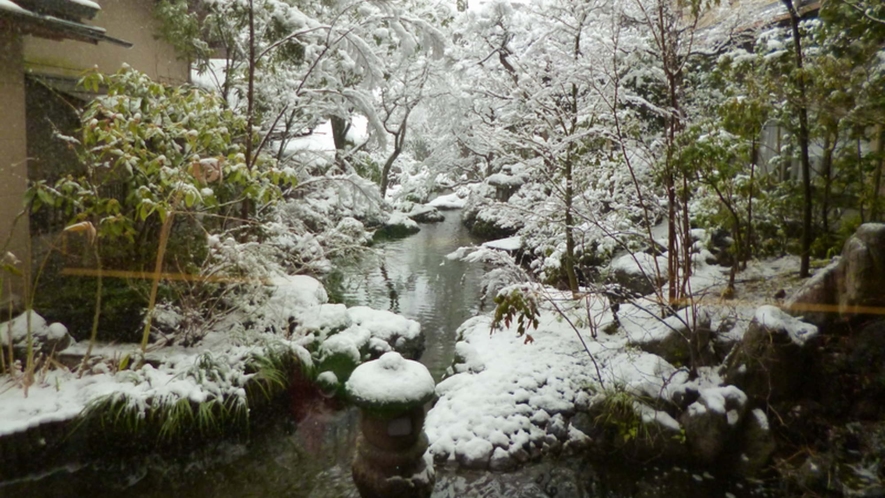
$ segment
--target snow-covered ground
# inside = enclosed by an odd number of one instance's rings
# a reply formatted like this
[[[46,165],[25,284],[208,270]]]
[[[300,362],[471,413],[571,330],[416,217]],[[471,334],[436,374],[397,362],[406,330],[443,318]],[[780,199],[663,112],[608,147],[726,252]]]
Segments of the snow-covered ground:
[[[340,354],[351,361],[343,368],[346,374],[362,361],[389,351],[399,350],[412,355],[421,350],[422,339],[419,323],[387,311],[330,304],[322,284],[311,276],[276,276],[265,285],[270,297],[248,310],[252,326],[245,329],[243,315],[234,315],[207,334],[196,347],[169,346],[148,351],[143,366],[137,367],[140,351],[136,345],[104,345],[92,350],[96,360],[81,376],[77,371],[59,367],[36,371],[35,382],[24,391],[21,376],[12,377],[8,375],[0,376],[0,436],[20,432],[47,422],[75,419],[92,402],[111,395],[124,397],[130,406],[143,412],[159,402],[164,404],[186,399],[196,403],[233,398],[246,402],[246,383],[257,374],[247,374],[256,358],[281,349],[295,355],[306,370],[315,369],[334,389],[342,373],[340,364],[330,361]],[[85,353],[86,343],[78,343],[65,350],[63,354],[77,358]]]
[[[771,304],[778,285],[789,289],[797,284],[798,258],[790,257],[750,264],[747,270],[739,274],[736,300],[726,301],[718,297],[726,282],[729,269],[699,262],[691,285],[700,295],[693,315],[688,308],[664,322],[656,314],[661,310],[652,294],[634,304],[620,304],[617,332],[609,334],[614,317],[607,299],[590,294],[578,299],[546,287],[534,287],[540,311],[538,328],[519,336],[516,323],[494,330],[490,314],[470,319],[459,328],[455,363],[448,377],[437,385],[438,400],[427,416],[427,432],[431,443],[430,450],[438,461],[457,462],[464,467],[508,469],[542,453],[586,445],[589,437],[568,420],[614,393],[625,392],[639,399],[672,399],[689,390],[701,393],[701,402],[696,409],[725,410],[733,404],[743,406],[747,396],[732,386],[725,386],[715,367],[701,367],[698,378],[689,381],[688,369],[672,365],[659,356],[640,350],[635,344],[659,340],[682,321],[712,321],[711,328],[719,331],[730,341],[740,340],[760,305]],[[669,414],[639,402],[633,407],[645,423],[653,423],[679,434],[681,424]]]

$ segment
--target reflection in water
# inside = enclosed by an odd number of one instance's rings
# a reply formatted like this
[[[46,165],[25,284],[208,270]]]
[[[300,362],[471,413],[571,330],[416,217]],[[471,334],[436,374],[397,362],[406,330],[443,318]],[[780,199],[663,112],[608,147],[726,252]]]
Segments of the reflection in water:
[[[399,304],[398,293],[395,287],[389,277],[385,264],[382,262],[379,267],[382,277],[386,286],[388,290],[388,294],[390,299],[390,305],[388,309],[393,312],[399,313]]]

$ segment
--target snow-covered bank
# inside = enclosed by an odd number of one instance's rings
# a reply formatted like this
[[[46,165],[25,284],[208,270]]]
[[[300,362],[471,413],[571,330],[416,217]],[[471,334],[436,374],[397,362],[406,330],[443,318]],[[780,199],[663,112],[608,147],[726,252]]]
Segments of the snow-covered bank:
[[[791,275],[798,266],[798,258],[752,264],[737,287],[741,301],[723,301],[717,297],[727,282],[727,269],[697,260],[691,287],[698,293],[695,304],[666,319],[660,319],[661,308],[653,295],[616,306],[606,297],[589,289],[579,299],[544,286],[520,286],[520,292],[538,306],[538,327],[519,334],[517,320],[493,329],[491,315],[472,317],[459,328],[455,362],[448,377],[437,386],[438,400],[426,418],[430,449],[436,459],[471,468],[508,470],[548,453],[572,452],[590,447],[609,453],[615,447],[634,455],[684,458],[709,463],[731,451],[743,452],[749,467],[768,457],[770,445],[754,455],[748,433],[767,442],[771,438],[765,413],[750,403],[747,394],[733,385],[718,365],[725,354],[754,326],[763,330],[785,330],[789,336],[811,337],[816,329],[783,314],[774,307],[756,307],[769,301],[771,285],[796,285]],[[691,377],[691,362],[695,362],[697,377]],[[735,446],[727,451],[723,445],[728,440]],[[693,345],[688,337],[697,337],[701,344]],[[512,292],[512,287],[497,294]]]
[[[257,403],[282,393],[293,379],[293,374],[310,383],[315,379],[328,391],[339,391],[350,373],[362,362],[393,350],[413,359],[423,350],[423,337],[418,323],[387,311],[331,304],[321,283],[308,276],[278,276],[264,286],[268,297],[248,310],[248,322],[240,313],[217,325],[196,346],[151,348],[141,363],[140,351],[133,345],[102,345],[95,348],[89,366],[82,374],[59,365],[36,372],[34,383],[23,389],[23,376],[0,377],[0,448],[5,440],[50,423],[83,420],[89,428],[92,420],[99,421],[105,434],[131,431],[129,437],[168,442],[180,437],[219,436],[224,428],[248,422],[250,409]],[[85,353],[86,345],[80,342],[63,353],[78,360]],[[52,448],[64,443],[50,440]],[[22,448],[21,458],[29,453]]]

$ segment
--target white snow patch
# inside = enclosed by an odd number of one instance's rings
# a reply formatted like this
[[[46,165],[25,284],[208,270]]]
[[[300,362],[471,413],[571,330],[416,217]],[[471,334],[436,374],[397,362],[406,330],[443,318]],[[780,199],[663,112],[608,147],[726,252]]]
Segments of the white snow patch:
[[[384,224],[387,226],[403,226],[409,228],[418,228],[418,224],[407,215],[409,214],[398,211],[393,211],[387,220]]]
[[[511,252],[519,250],[522,244],[522,240],[520,236],[514,236],[506,238],[483,242],[482,247],[484,247],[506,251]]]
[[[421,333],[420,323],[389,311],[375,309],[364,306],[356,306],[347,309],[347,313],[353,323],[369,330],[372,335],[389,343],[393,342],[392,346],[397,346],[396,342],[401,339],[413,340],[419,337]]]
[[[364,363],[358,366],[353,372],[346,384],[347,393],[359,402],[365,402],[374,405],[383,405],[393,403],[406,403],[427,398],[434,392],[435,383],[427,368],[415,361],[405,359],[397,352],[387,352],[377,360]]]
[[[9,0],[0,0],[0,10],[12,11],[17,13],[30,14],[30,12]]]
[[[796,318],[791,316],[779,308],[769,305],[765,305],[759,307],[756,311],[755,320],[761,325],[771,329],[776,329],[785,330],[789,335],[792,342],[800,346],[804,344],[808,339],[816,335],[818,331],[817,327],[811,324],[806,323]]]
[[[451,194],[439,196],[428,203],[428,205],[434,207],[442,209],[459,209],[464,207],[467,201],[463,198],[459,197],[457,193],[453,193]]]

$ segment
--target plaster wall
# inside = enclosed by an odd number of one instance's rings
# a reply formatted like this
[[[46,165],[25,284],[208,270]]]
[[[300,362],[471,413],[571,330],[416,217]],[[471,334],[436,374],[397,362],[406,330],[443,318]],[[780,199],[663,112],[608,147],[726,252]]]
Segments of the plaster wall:
[[[7,251],[11,252],[23,261],[27,261],[27,240],[29,232],[27,216],[17,216],[22,210],[24,193],[27,187],[27,160],[25,100],[25,81],[22,63],[23,50],[21,36],[9,29],[0,29],[0,124],[0,206],[0,250],[0,259]],[[5,308],[10,296],[8,285],[12,284],[12,296],[22,296],[22,280],[0,271],[0,278],[3,284],[0,294],[0,304]]]
[[[24,43],[24,58],[27,69],[35,74],[75,78],[80,76],[84,70],[97,66],[100,71],[106,73],[116,72],[124,62],[145,73],[153,79],[168,83],[184,83],[189,81],[189,62],[177,58],[173,48],[161,40],[155,39],[157,21],[152,16],[154,2],[150,0],[97,0],[102,9],[94,19],[84,22],[105,28],[107,35],[133,43],[133,47],[128,48],[105,42],[94,44],[68,40],[58,41],[26,36]]]

